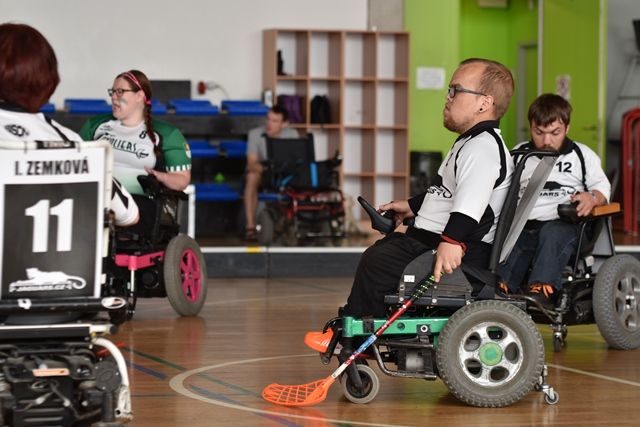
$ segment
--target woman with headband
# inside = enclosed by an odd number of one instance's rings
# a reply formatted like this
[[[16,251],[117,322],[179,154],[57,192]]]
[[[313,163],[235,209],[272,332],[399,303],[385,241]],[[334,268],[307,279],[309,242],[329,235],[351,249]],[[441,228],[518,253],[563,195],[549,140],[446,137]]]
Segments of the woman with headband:
[[[83,126],[79,134],[86,140],[107,139],[114,147],[114,175],[133,195],[144,195],[144,192],[137,180],[138,175],[153,175],[167,188],[179,191],[185,190],[190,181],[191,158],[188,145],[184,137],[178,129],[172,125],[164,122],[154,121],[151,115],[151,85],[146,75],[139,70],[131,70],[120,74],[115,78],[112,88],[108,89],[112,104],[112,114],[101,115],[88,120]]]
[[[84,140],[104,139],[109,141],[114,149],[114,165],[113,174],[133,196],[140,210],[140,222],[138,229],[149,235],[154,225],[155,202],[147,197],[137,179],[139,175],[154,175],[161,184],[170,189],[180,191],[184,190],[190,182],[191,158],[188,144],[181,132],[171,124],[159,121],[154,121],[151,115],[151,85],[146,75],[139,70],[130,70],[117,75],[112,86],[108,91],[112,102],[112,113],[95,117],[87,121],[79,131]]]

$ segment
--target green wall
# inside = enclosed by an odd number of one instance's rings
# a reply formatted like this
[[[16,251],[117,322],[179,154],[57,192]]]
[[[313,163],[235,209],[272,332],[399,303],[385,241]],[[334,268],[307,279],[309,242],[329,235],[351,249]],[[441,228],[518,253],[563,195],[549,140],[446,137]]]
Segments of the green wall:
[[[446,90],[415,90],[416,67],[444,67],[446,75],[445,79],[447,83],[460,60],[459,49],[459,0],[405,0],[405,29],[411,33],[410,62],[410,118],[409,127],[410,149],[416,151],[438,151],[447,152],[455,138],[454,134],[444,128],[442,112],[445,102]]]
[[[518,46],[523,43],[537,43],[537,11],[536,2],[530,2],[526,0],[511,0],[507,8],[482,8],[478,6],[476,0],[461,0],[461,11],[460,20],[461,24],[460,45],[461,58],[474,57],[483,57],[499,61],[509,67],[517,81],[519,77],[518,62]],[[509,109],[501,121],[501,128],[505,141],[510,148],[517,143],[516,118],[516,94],[514,93]],[[536,86],[537,76],[537,69],[534,63],[527,71],[528,84]]]
[[[605,88],[605,71],[604,66],[599,74],[599,31],[600,18],[606,22],[606,5],[600,10],[600,0],[549,0],[544,3],[543,70],[543,92],[556,92],[556,79],[560,76],[570,76],[570,92],[569,100],[573,107],[569,136],[589,146],[604,159],[605,154],[604,143],[604,104],[606,99]],[[603,42],[602,61],[606,63],[606,42]]]
[[[445,67],[447,83],[460,60],[470,57],[483,57],[500,61],[510,68],[517,79],[517,60],[518,44],[526,42],[535,42],[537,38],[537,1],[521,0],[510,0],[508,8],[480,8],[475,0],[405,0],[405,29],[411,33],[411,43],[410,142],[411,150],[447,152],[456,136],[442,127],[442,110],[445,100],[445,90],[415,90],[415,69],[420,66]],[[502,133],[509,147],[516,144],[515,95],[511,107],[501,122]],[[527,72],[535,88],[536,72],[535,67]]]

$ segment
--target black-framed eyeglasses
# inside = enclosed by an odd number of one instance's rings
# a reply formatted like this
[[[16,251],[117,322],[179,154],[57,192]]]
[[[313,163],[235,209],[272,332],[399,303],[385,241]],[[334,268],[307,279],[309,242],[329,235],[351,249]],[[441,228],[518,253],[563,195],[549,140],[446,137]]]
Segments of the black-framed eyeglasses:
[[[121,97],[123,96],[125,92],[137,92],[137,90],[130,89],[116,88],[111,88],[107,90],[109,96],[113,96],[113,94],[115,94],[119,97]]]
[[[448,89],[448,97],[452,99],[456,96],[456,94],[460,92],[464,93],[468,93],[483,96],[487,96],[487,94],[476,91],[469,89],[464,88],[460,86],[449,86]]]

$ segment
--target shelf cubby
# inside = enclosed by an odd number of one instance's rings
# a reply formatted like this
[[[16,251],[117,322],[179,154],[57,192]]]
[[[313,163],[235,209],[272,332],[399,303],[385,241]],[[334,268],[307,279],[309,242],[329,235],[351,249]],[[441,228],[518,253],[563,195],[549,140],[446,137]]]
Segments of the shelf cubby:
[[[343,191],[348,198],[354,200],[360,195],[377,204],[408,197],[409,177],[408,103],[409,81],[409,35],[405,32],[381,32],[356,30],[272,29],[263,32],[263,89],[273,91],[275,100],[279,94],[299,95],[304,99],[303,111],[304,123],[292,125],[301,132],[314,133],[317,160],[325,160],[339,150],[343,160],[340,170],[340,180]],[[312,123],[310,103],[315,95],[326,95],[330,103],[331,115],[329,123]],[[282,52],[285,75],[277,75],[277,50]],[[360,219],[360,210],[356,203],[353,214]]]

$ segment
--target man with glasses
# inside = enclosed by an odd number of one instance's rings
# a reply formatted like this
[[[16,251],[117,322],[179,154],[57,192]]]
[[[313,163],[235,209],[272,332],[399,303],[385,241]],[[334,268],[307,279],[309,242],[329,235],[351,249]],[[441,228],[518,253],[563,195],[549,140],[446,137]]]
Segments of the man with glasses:
[[[510,183],[513,166],[499,129],[499,120],[505,113],[509,105],[514,86],[512,75],[506,67],[495,61],[473,58],[462,62],[452,76],[443,112],[445,128],[459,135],[439,168],[440,183],[427,188],[423,193],[406,200],[390,202],[379,207],[380,211],[394,210],[397,225],[406,219],[415,218],[414,224],[408,228],[406,233],[391,233],[367,249],[361,258],[347,303],[342,314],[357,317],[368,316],[383,317],[387,314],[383,296],[395,292],[404,269],[412,260],[429,250],[437,249],[432,268],[437,281],[442,273],[450,273],[461,264],[463,257],[466,263],[483,268],[488,267],[491,248],[500,211]]]

